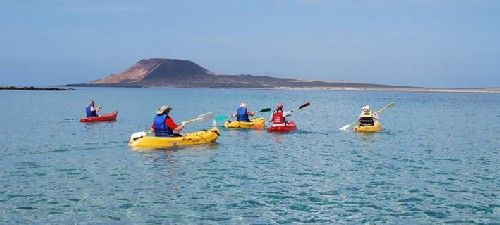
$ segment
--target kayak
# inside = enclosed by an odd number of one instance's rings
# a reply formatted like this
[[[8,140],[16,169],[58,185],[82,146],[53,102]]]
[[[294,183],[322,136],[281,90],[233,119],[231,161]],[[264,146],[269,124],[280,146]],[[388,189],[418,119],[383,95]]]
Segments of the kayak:
[[[226,121],[223,125],[227,128],[233,128],[252,129],[263,129],[265,125],[265,121],[264,118],[260,117],[261,118],[255,118],[250,120],[250,122],[236,121]]]
[[[98,122],[111,121],[115,121],[117,117],[117,111],[110,113],[101,115],[97,117],[92,117],[82,118],[81,117],[80,122]]]
[[[377,121],[376,120],[373,126],[361,126],[357,125],[354,127],[354,131],[356,132],[363,133],[370,133],[379,132],[383,129],[382,128],[381,124]]]
[[[180,137],[156,137],[153,135],[147,135],[140,137],[131,137],[129,142],[129,146],[140,148],[168,148],[176,146],[187,146],[192,145],[205,144],[213,142],[220,136],[218,128],[212,128],[208,130],[187,133]]]
[[[280,133],[286,132],[290,132],[296,130],[296,125],[294,121],[289,121],[283,124],[274,124],[269,127],[268,127],[267,131],[270,132],[282,132]]]

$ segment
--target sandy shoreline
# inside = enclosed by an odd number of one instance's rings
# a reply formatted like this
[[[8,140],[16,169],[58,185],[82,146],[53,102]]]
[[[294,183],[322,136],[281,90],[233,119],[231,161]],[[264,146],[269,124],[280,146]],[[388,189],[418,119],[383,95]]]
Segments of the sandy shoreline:
[[[43,87],[25,86],[20,87],[14,86],[0,86],[0,90],[16,90],[35,91],[61,91],[74,90],[73,88],[69,88],[51,87]]]
[[[500,94],[500,88],[415,88],[395,88],[366,88],[344,87],[306,87],[302,88],[286,87],[278,87],[274,88],[269,88],[271,89],[294,90],[316,90],[339,91],[365,91],[388,92],[430,92],[451,93],[487,93]]]
[[[363,88],[359,87],[267,87],[258,87],[254,88],[248,87],[243,87],[241,88],[248,89],[275,90],[304,90],[327,91],[362,91],[385,92],[418,92],[441,93],[483,93],[500,94],[500,88],[431,88],[409,87],[367,87]],[[0,86],[0,90],[43,90],[47,91],[60,90],[75,90],[72,88],[65,89],[58,86],[54,87],[37,87],[29,86],[25,87],[5,86]],[[98,86],[97,87],[126,88],[139,88],[135,86],[126,87],[128,86]],[[164,87],[167,88],[204,88],[202,87]],[[235,89],[239,87],[230,87],[226,89]],[[204,87],[207,88],[214,88],[218,89],[218,87]],[[154,87],[140,87],[143,88],[156,88]],[[86,87],[96,87],[96,86],[83,86]],[[219,88],[225,89],[223,86]]]

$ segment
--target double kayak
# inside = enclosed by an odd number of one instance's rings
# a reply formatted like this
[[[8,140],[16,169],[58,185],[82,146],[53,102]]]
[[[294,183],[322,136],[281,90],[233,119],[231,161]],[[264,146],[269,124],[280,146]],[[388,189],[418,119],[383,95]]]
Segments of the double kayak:
[[[354,131],[360,133],[370,133],[379,132],[383,129],[382,128],[381,124],[377,121],[375,121],[373,125],[364,125],[362,126],[358,125],[354,126]]]
[[[227,128],[232,128],[251,129],[263,129],[265,126],[265,121],[263,117],[259,117],[261,118],[255,118],[250,120],[250,122],[238,121],[227,121],[224,123],[224,127]]]
[[[218,137],[220,136],[218,128],[212,128],[208,130],[187,133],[180,137],[157,137],[153,135],[146,135],[139,137],[135,137],[133,136],[130,138],[129,145],[136,148],[148,148],[157,149],[168,148],[176,146],[184,146],[204,144],[215,142]]]
[[[268,127],[267,131],[270,132],[281,132],[279,133],[290,132],[296,130],[296,125],[294,121],[290,121],[283,124],[274,124],[269,127]]]
[[[110,113],[101,115],[97,117],[92,117],[82,118],[81,117],[80,122],[98,122],[111,121],[115,121],[117,117],[117,111]]]

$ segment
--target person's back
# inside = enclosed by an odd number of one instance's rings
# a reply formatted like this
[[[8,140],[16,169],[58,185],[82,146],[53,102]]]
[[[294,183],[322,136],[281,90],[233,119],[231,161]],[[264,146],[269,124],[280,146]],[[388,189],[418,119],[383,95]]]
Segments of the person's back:
[[[156,112],[153,123],[151,127],[152,132],[154,132],[155,136],[160,137],[175,137],[182,136],[182,135],[178,133],[183,129],[184,125],[185,124],[179,125],[177,125],[173,119],[169,116],[169,113],[172,108],[168,106],[161,106]]]
[[[375,122],[374,117],[374,115],[371,110],[370,110],[368,105],[362,108],[363,111],[361,113],[358,121],[360,126],[373,126]]]
[[[248,122],[250,122],[250,116],[254,116],[254,113],[248,110],[246,103],[242,102],[240,105],[240,106],[232,116],[235,117],[237,121]]]
[[[286,118],[285,120],[284,114],[282,110],[277,110],[273,112],[272,117],[272,123],[278,125],[278,124],[282,124],[286,123]]]
[[[236,117],[237,121],[242,121],[246,122],[250,121],[250,119],[248,113],[248,109],[245,107],[239,107],[236,111]]]
[[[166,121],[169,117],[165,114],[158,115],[157,113],[154,118],[154,124],[153,122],[154,132],[155,136],[162,137],[166,137],[173,136],[173,130],[169,128],[166,124]]]
[[[278,103],[275,110],[272,114],[270,121],[271,121],[273,125],[282,125],[286,123],[286,116],[288,116],[292,113],[290,112],[284,112],[283,107],[284,109],[284,105],[282,103]]]
[[[97,112],[97,108],[96,110],[94,101],[91,101],[89,105],[87,106],[85,110],[87,118],[92,117],[98,117]]]

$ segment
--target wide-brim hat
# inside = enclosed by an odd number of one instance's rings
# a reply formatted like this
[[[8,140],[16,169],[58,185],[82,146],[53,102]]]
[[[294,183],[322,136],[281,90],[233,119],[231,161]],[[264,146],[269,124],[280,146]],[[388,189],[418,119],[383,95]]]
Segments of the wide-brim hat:
[[[166,112],[168,112],[173,109],[171,107],[167,105],[165,105],[161,106],[161,107],[157,109],[156,113],[158,114],[162,114]]]
[[[362,107],[362,110],[368,110],[371,108],[367,105],[366,105]]]

